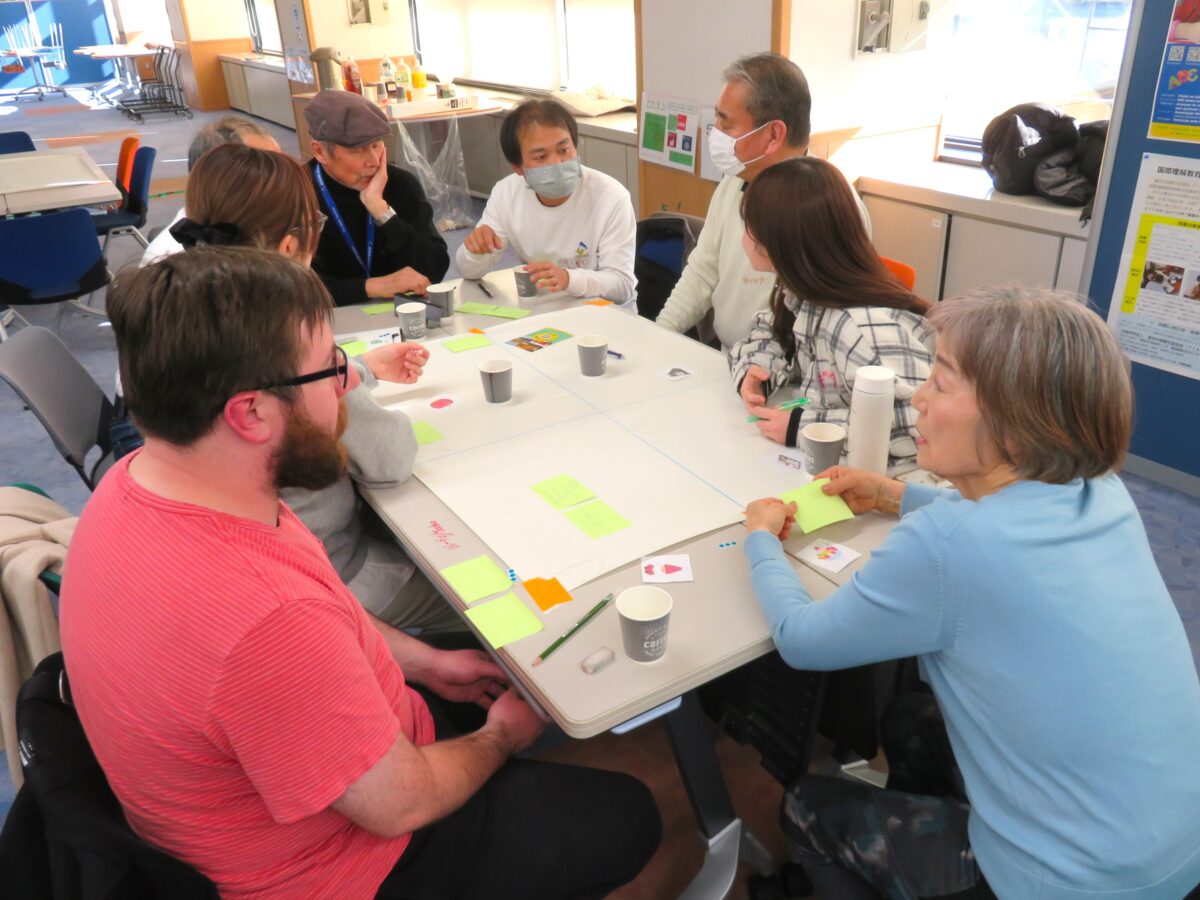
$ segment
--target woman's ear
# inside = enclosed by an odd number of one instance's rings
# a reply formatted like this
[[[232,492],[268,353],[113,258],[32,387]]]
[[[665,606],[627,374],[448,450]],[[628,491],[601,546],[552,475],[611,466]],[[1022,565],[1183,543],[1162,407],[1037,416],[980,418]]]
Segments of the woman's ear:
[[[280,254],[286,258],[291,259],[296,259],[300,257],[301,253],[301,246],[297,237],[291,233],[287,233],[280,242],[277,249]]]

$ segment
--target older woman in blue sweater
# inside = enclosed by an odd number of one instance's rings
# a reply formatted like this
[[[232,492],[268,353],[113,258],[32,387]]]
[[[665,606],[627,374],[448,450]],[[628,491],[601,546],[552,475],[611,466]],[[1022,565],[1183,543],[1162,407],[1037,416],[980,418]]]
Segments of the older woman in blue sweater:
[[[916,655],[933,696],[902,704],[910,721],[884,725],[890,768],[889,790],[814,776],[802,777],[786,794],[782,822],[792,850],[826,897],[1003,897],[1019,900],[1180,900],[1200,881],[1200,683],[1180,618],[1157,570],[1136,507],[1115,472],[1123,460],[1131,431],[1132,403],[1127,364],[1105,323],[1070,296],[1015,288],[986,290],[939,305],[928,317],[939,333],[933,373],[916,394],[919,464],[951,481],[956,491],[933,489],[841,467],[830,470],[826,493],[839,493],[856,512],[899,513],[900,523],[854,579],[823,602],[813,603],[781,551],[796,508],[776,500],[757,501],[748,508],[746,551],[756,592],[784,659],[800,669],[833,669]]]

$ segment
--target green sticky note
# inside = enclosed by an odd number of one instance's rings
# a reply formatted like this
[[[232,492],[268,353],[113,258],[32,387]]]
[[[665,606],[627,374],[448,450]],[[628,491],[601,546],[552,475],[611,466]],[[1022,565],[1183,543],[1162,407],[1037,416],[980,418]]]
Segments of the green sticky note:
[[[665,145],[665,137],[667,122],[666,117],[660,114],[646,112],[643,118],[643,124],[642,147],[649,150],[661,152]]]
[[[840,495],[825,495],[820,488],[830,479],[818,479],[803,487],[783,493],[780,498],[786,503],[793,502],[797,504],[796,523],[805,534],[809,533],[827,525],[854,518],[854,514]]]
[[[498,649],[510,643],[541,631],[544,627],[541,622],[515,594],[509,593],[499,598],[466,610],[465,615],[475,626],[489,644]]]
[[[511,319],[519,319],[531,314],[531,310],[516,307],[498,306],[492,306],[492,310],[488,314],[493,316]]]
[[[676,151],[670,151],[669,156],[670,161],[674,163],[691,166],[694,165],[694,157],[691,153],[687,153]]]
[[[602,501],[597,500],[565,511],[565,516],[591,538],[597,539],[628,527],[631,523]]]
[[[485,315],[490,315],[494,305],[471,301],[459,304],[455,311],[468,314]]]
[[[595,498],[596,494],[568,475],[563,474],[536,484],[531,488],[536,492],[553,507],[559,511],[579,504],[587,500]]]
[[[416,436],[418,445],[422,446],[442,440],[444,436],[434,427],[426,422],[420,421],[412,423],[413,430]]]
[[[468,604],[510,588],[512,583],[506,574],[486,554],[441,570],[442,575],[450,585]]]
[[[387,313],[394,313],[394,307],[392,303],[386,302],[367,305],[364,305],[361,309],[366,315],[379,315]]]
[[[367,342],[360,340],[355,340],[344,343],[340,345],[341,347],[348,356],[360,356],[366,353],[368,349]]]
[[[491,345],[490,339],[482,335],[470,335],[465,337],[445,341],[444,345],[449,351],[457,353]]]

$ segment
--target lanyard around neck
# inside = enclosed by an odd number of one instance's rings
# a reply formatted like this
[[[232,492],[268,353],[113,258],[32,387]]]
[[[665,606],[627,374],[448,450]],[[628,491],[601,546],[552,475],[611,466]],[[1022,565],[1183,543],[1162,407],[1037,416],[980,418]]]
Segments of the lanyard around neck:
[[[364,270],[367,277],[371,278],[371,269],[373,258],[375,231],[375,219],[368,214],[367,218],[366,243],[366,261],[364,261],[350,234],[346,224],[337,205],[334,201],[325,182],[321,165],[317,163],[314,168],[315,178],[319,189],[330,211],[331,216],[343,239],[359,264]]]

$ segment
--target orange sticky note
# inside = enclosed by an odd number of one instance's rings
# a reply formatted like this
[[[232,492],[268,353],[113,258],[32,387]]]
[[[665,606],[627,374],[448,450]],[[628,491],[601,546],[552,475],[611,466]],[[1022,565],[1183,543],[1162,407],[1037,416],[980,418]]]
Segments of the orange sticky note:
[[[585,305],[602,306],[612,305],[613,301],[605,299],[594,299],[592,300],[585,301]]]
[[[571,596],[556,578],[549,579],[533,578],[523,582],[524,586],[541,611],[545,612],[558,605],[572,600]]]
[[[468,332],[475,334],[479,334],[481,335],[485,333],[482,329],[476,328],[471,328]]]

